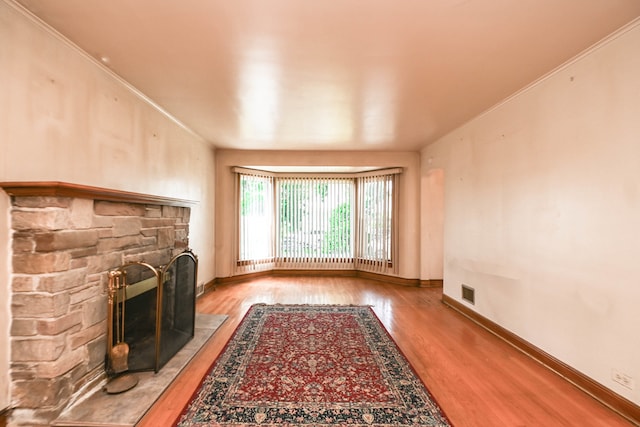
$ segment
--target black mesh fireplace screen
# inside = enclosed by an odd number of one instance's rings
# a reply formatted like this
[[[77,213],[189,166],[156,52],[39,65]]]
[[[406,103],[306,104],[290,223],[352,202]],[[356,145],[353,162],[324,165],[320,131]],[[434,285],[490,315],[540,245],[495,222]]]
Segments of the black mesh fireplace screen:
[[[110,357],[110,350],[123,342],[128,346],[128,371],[142,371],[153,370],[157,372],[194,336],[195,318],[195,297],[197,278],[197,258],[189,249],[175,256],[166,266],[157,268],[142,262],[135,262],[127,264],[110,273],[110,302],[109,309],[111,313],[110,331],[111,342],[107,351],[106,368],[108,373],[114,374]]]

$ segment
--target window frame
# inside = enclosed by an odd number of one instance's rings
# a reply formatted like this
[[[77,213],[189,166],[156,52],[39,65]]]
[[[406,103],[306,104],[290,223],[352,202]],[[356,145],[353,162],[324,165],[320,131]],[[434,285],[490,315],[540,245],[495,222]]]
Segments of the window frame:
[[[289,173],[273,172],[243,167],[233,167],[233,171],[237,176],[235,180],[237,188],[235,204],[237,224],[235,228],[236,236],[235,240],[237,247],[235,261],[235,273],[240,274],[252,271],[267,270],[278,268],[315,269],[350,269],[393,274],[398,273],[399,189],[399,183],[403,168],[388,168],[356,173]],[[316,258],[322,261],[317,263],[315,258],[305,261],[297,260],[293,262],[285,257],[279,257],[281,251],[278,247],[278,211],[280,203],[278,196],[279,181],[293,178],[316,179],[347,179],[353,181],[353,197],[351,201],[352,207],[350,229],[352,234],[351,239],[351,258],[342,258],[334,265],[320,257]],[[242,175],[252,175],[271,179],[272,191],[271,246],[271,256],[261,259],[240,260],[241,244],[241,234],[240,225],[242,220],[240,207],[241,199],[240,179]],[[386,176],[391,182],[390,219],[388,259],[376,259],[362,255],[359,239],[362,232],[360,225],[361,208],[359,198],[360,186],[364,179],[370,178],[374,180]],[[322,263],[322,268],[317,265]]]

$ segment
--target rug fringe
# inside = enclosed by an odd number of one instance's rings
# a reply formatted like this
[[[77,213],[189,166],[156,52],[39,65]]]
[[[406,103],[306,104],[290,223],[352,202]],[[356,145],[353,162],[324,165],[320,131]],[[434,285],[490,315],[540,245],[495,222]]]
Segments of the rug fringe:
[[[338,304],[332,303],[316,304],[312,303],[302,304],[273,303],[255,303],[250,307],[259,306],[275,306],[308,307],[372,307],[376,306],[372,304]]]

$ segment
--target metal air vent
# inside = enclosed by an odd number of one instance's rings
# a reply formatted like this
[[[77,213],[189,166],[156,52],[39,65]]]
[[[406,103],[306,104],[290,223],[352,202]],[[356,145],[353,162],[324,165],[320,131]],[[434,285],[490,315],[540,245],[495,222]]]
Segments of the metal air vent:
[[[462,299],[472,304],[475,304],[475,289],[463,284],[461,285],[462,293]]]

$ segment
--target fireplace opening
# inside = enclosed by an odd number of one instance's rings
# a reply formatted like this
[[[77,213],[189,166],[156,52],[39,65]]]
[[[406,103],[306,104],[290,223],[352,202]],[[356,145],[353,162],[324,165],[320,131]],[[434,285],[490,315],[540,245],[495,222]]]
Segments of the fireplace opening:
[[[107,351],[105,366],[108,374],[113,375],[126,370],[131,372],[152,370],[157,372],[188,342],[193,338],[195,326],[195,296],[197,276],[197,258],[190,250],[186,250],[171,259],[168,264],[157,268],[142,262],[129,263],[115,270],[110,272],[110,293],[109,310],[111,319],[108,323],[110,329],[110,345]],[[126,367],[118,369],[118,360],[114,361],[114,353],[119,359],[124,356],[112,349],[122,349],[124,344],[126,348]]]

